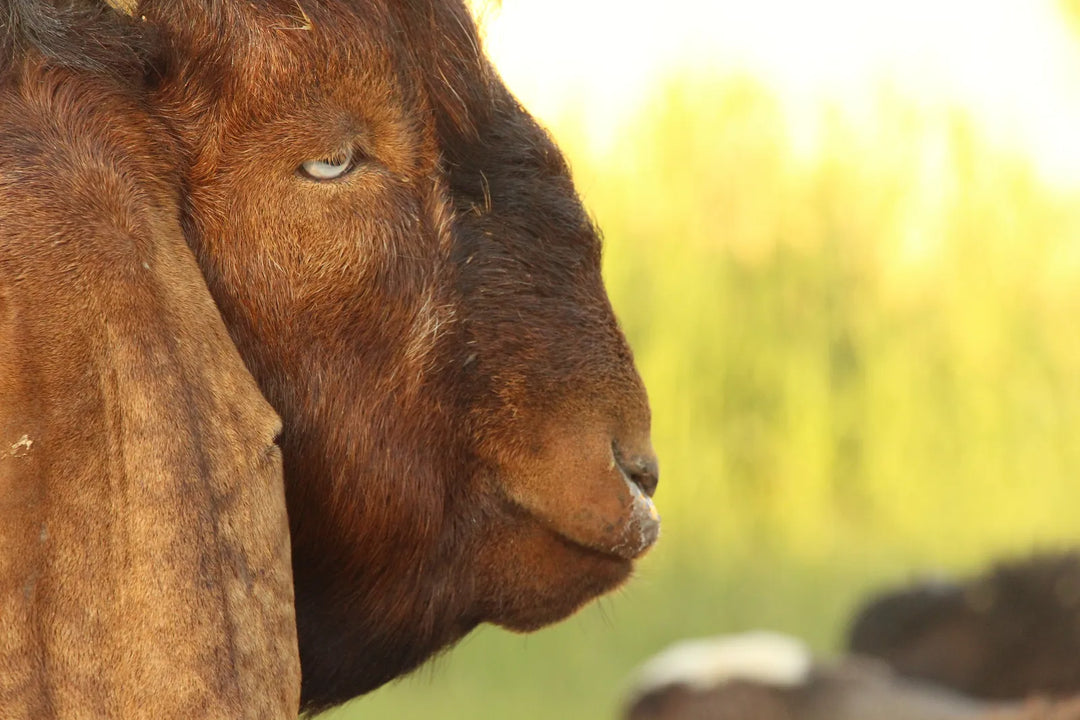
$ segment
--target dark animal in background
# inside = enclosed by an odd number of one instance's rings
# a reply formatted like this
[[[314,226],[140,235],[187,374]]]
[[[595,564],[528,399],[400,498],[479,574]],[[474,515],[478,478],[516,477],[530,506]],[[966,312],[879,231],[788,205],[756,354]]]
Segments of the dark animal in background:
[[[858,614],[850,631],[849,650],[883,659],[901,674],[933,681],[974,696],[988,698],[1021,698],[1036,692],[1063,696],[1080,692],[1080,553],[1044,554],[999,564],[981,575],[958,583],[926,583],[884,593],[870,601]]]
[[[679,643],[646,662],[638,672],[629,691],[623,717],[627,720],[1080,720],[1080,700],[1054,702],[1038,699],[1015,703],[1004,703],[973,699],[935,685],[898,676],[880,661],[856,657],[832,662],[815,660],[802,644],[789,637],[768,633],[752,633],[744,635],[701,639]]]
[[[273,440],[281,425],[237,354],[178,224],[180,187],[167,131],[148,114],[140,86],[148,45],[140,28],[101,5],[0,0],[0,716],[7,720],[155,718],[193,720],[295,718],[300,691],[288,530],[279,451]]]

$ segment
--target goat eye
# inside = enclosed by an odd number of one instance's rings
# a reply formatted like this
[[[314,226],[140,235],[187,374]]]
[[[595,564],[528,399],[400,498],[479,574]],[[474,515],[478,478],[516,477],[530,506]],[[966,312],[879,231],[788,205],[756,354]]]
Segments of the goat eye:
[[[321,181],[332,180],[343,176],[354,169],[356,165],[354,158],[355,153],[351,148],[338,155],[331,158],[305,161],[298,170],[302,175],[312,180]]]

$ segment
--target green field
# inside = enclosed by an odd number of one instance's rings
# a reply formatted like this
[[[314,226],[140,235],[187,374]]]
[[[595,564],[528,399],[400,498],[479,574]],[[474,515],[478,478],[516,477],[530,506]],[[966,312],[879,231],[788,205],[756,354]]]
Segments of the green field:
[[[768,92],[747,78],[720,77],[673,80],[627,128],[613,150],[600,155],[587,149],[572,117],[554,128],[571,157],[582,193],[606,235],[605,266],[609,289],[650,390],[662,475],[657,501],[665,520],[664,538],[626,589],[555,628],[525,637],[485,628],[414,676],[326,716],[330,718],[592,720],[615,717],[619,688],[630,668],[670,641],[688,636],[766,627],[796,633],[824,652],[837,651],[848,615],[863,593],[921,570],[964,571],[1000,555],[1068,544],[1080,533],[1080,254],[1080,198],[1044,184],[1027,161],[988,142],[974,120],[959,110],[930,111],[883,88],[869,119],[823,110],[819,151],[808,154],[792,148],[785,116]]]

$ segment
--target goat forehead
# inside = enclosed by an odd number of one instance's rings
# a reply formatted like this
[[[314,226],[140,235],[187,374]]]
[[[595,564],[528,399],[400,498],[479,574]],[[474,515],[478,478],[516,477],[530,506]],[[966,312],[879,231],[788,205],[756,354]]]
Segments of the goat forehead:
[[[238,86],[225,95],[242,103],[252,99],[279,110],[283,102],[298,105],[327,101],[339,107],[362,106],[372,111],[394,108],[409,110],[416,124],[449,121],[449,126],[464,136],[474,136],[478,118],[489,115],[497,80],[491,73],[470,30],[458,32],[465,37],[446,42],[435,27],[420,33],[390,21],[367,18],[334,18],[325,10],[313,17],[310,31],[283,30],[272,18],[260,18],[258,31],[246,36],[244,41],[230,43],[225,65],[205,72],[214,73],[206,78],[213,86],[219,82],[215,76],[222,72],[233,77]]]
[[[277,83],[303,82],[307,86],[388,83],[403,87],[408,100],[423,94],[437,112],[449,116],[454,125],[471,133],[471,115],[489,104],[494,78],[486,62],[471,14],[459,0],[420,0],[388,2],[333,0],[294,0],[274,13],[261,12],[255,21],[259,30],[238,36],[247,38],[247,52],[262,61],[248,64],[262,67],[255,81],[266,84],[266,72],[276,76]],[[289,23],[298,13],[302,24],[290,27]]]
[[[438,0],[434,2],[350,2],[343,0],[291,0],[268,5],[238,4],[233,8],[234,16],[221,21],[229,43],[255,57],[285,61],[305,57],[317,58],[322,65],[348,65],[391,56],[395,65],[423,63],[436,55],[453,57],[475,67],[482,54],[472,16],[461,3],[451,0]],[[438,68],[426,68],[436,73]]]
[[[234,32],[228,46],[227,69],[243,80],[249,88],[262,89],[277,96],[299,90],[325,92],[341,84],[368,84],[378,80],[399,82],[409,76],[407,71],[415,64],[409,56],[408,45],[386,24],[370,18],[364,21],[349,17],[329,18],[319,14],[314,21],[306,15],[299,22],[311,23],[303,28],[288,27],[289,20],[260,14],[244,18],[248,32]]]

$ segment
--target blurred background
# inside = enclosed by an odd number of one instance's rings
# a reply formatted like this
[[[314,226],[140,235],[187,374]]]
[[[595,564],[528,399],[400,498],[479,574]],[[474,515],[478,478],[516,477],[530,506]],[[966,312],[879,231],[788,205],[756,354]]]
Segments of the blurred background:
[[[512,90],[548,125],[570,158],[580,190],[606,236],[605,269],[608,287],[650,392],[662,474],[657,498],[665,534],[629,586],[558,626],[527,637],[485,627],[418,673],[326,716],[332,718],[614,719],[624,677],[642,660],[677,638],[764,627],[794,633],[825,655],[839,650],[852,609],[869,591],[921,575],[974,572],[992,559],[1078,544],[1080,498],[1080,0],[754,0],[505,0],[476,6],[490,52]]]

